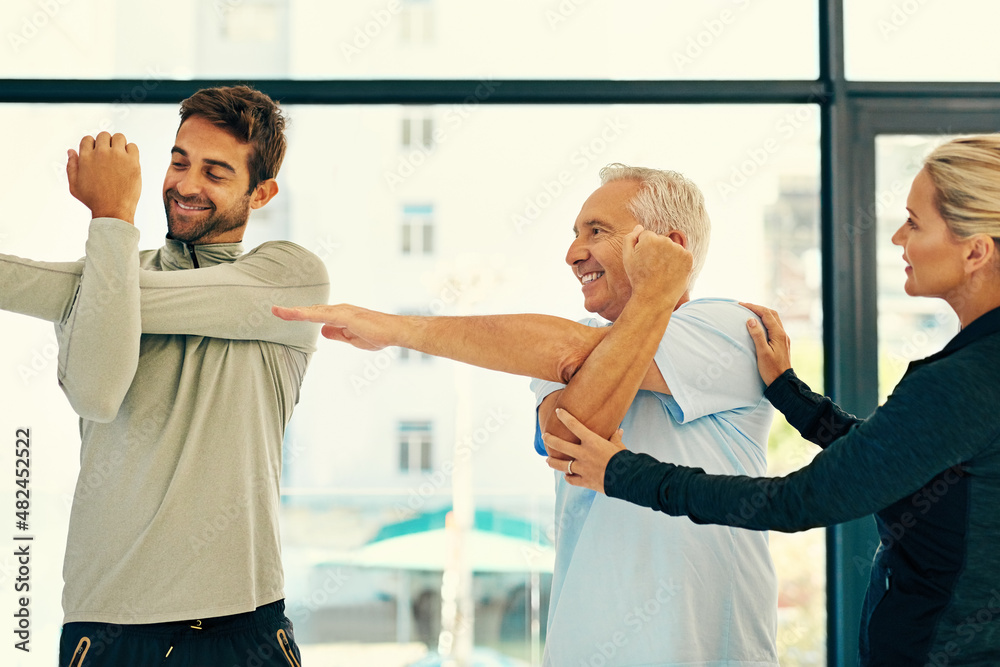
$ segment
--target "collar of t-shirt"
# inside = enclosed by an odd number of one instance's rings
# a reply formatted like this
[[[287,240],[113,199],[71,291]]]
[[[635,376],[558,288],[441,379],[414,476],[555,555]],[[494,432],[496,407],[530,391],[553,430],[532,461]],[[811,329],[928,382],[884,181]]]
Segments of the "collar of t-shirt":
[[[244,253],[242,242],[195,245],[191,245],[175,239],[166,238],[165,244],[161,250],[160,259],[162,270],[183,270],[195,268],[203,268],[224,263],[231,263]]]

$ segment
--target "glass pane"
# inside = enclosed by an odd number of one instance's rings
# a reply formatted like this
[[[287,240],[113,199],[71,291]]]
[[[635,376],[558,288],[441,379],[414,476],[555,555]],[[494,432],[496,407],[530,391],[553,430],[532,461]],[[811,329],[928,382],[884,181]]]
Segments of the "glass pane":
[[[563,260],[582,201],[598,186],[598,169],[613,161],[677,169],[702,186],[713,224],[712,247],[693,296],[730,296],[778,308],[794,341],[795,365],[806,381],[821,390],[822,358],[819,289],[819,112],[814,106],[582,106],[485,106],[462,118],[447,106],[424,109],[440,132],[433,149],[399,150],[401,119],[413,113],[405,107],[291,107],[290,147],[279,180],[284,213],[251,220],[245,242],[249,248],[271,238],[289,238],[324,257],[333,280],[331,299],[396,312],[460,313],[539,312],[575,319],[583,317],[578,284]],[[526,379],[466,368],[445,360],[431,364],[403,364],[393,348],[369,354],[321,339],[287,435],[282,523],[288,609],[299,639],[315,664],[406,664],[436,647],[440,625],[442,541],[428,550],[428,562],[382,561],[383,568],[358,565],[394,532],[445,524],[455,486],[454,463],[469,459],[477,517],[490,518],[529,549],[508,557],[507,570],[475,575],[476,643],[530,663],[542,648],[550,577],[544,568],[554,526],[551,472],[531,447],[535,406]],[[7,154],[21,158],[0,163],[2,251],[40,259],[78,258],[83,252],[88,214],[66,194],[65,149],[78,143],[81,135],[105,126],[120,130],[139,145],[146,178],[138,218],[143,247],[157,247],[164,234],[159,176],[164,172],[178,121],[174,106],[7,105],[0,108],[0,124],[20,129],[8,137]],[[78,452],[77,422],[56,386],[51,326],[0,313],[5,345],[0,350],[0,419],[7,433],[26,423],[55,455],[37,455],[39,535],[50,540],[38,567],[39,589],[33,600],[39,665],[53,664],[58,635],[62,550]],[[824,532],[770,536],[780,582],[781,664],[824,664]],[[433,206],[435,256],[399,254],[400,213],[417,201]],[[432,470],[400,474],[400,423],[434,423]],[[771,472],[780,473],[803,465],[815,450],[777,420],[770,441]]]
[[[990,0],[952,0],[946,3],[930,2],[923,0],[844,0],[846,74],[849,79],[883,81],[995,81],[1000,79],[1000,48],[994,32],[1000,17],[1000,4]]]
[[[403,473],[408,472],[410,468],[409,436],[405,434],[402,434],[399,443],[399,471]]]
[[[433,245],[434,229],[433,224],[425,223],[423,226],[423,252],[427,255],[433,254],[434,250]]]
[[[420,462],[420,467],[422,471],[432,471],[432,441],[429,435],[421,439]]]
[[[433,121],[430,119],[423,119],[423,131],[422,140],[424,148],[431,148],[433,145]]]
[[[408,220],[403,223],[401,230],[402,234],[402,250],[403,254],[411,254],[412,225]]]
[[[879,376],[880,402],[884,400],[902,377],[910,361],[926,357],[940,350],[959,331],[959,322],[953,310],[942,299],[910,297],[904,291],[905,274],[901,248],[892,244],[890,238],[906,219],[906,199],[913,179],[921,169],[924,157],[936,146],[953,137],[945,136],[882,135],[876,138],[876,209],[877,229]]]
[[[409,118],[402,118],[402,146],[405,148],[409,148],[412,142],[411,131],[412,120]]]
[[[748,0],[619,0],[615,2],[508,0],[499,4],[455,0],[356,0],[348,3],[317,0],[175,0],[169,3],[127,0],[7,0],[0,25],[8,50],[0,62],[0,78],[91,78],[212,79],[413,78],[532,79],[543,78],[682,79],[814,79],[818,74],[817,3],[788,0],[755,3]]]

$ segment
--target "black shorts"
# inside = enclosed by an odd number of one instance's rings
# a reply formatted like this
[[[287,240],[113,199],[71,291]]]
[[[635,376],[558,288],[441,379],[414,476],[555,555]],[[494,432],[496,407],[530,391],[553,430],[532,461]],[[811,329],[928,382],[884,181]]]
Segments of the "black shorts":
[[[228,616],[180,622],[129,625],[83,622],[68,623],[63,626],[60,644],[59,667],[243,667],[301,667],[301,655],[294,641],[291,621],[284,614],[284,601],[280,600],[250,612]]]

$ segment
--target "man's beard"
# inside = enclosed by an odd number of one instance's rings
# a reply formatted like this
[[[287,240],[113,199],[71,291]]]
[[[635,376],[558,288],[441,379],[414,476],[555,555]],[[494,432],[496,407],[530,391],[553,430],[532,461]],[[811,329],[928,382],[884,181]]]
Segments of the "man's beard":
[[[164,195],[164,204],[168,227],[168,238],[192,244],[198,243],[207,236],[219,234],[244,226],[248,219],[250,192],[234,205],[224,210],[217,209],[212,202],[198,198],[186,199],[177,194],[175,190],[170,189]],[[171,204],[172,198],[188,206],[212,206],[210,215],[196,222],[187,222],[176,219],[172,213]]]

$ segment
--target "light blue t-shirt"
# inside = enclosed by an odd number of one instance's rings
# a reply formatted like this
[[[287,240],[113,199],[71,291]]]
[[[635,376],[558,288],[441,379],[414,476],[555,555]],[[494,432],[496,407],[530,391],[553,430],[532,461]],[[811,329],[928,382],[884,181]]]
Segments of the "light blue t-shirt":
[[[697,665],[703,667],[778,665],[775,645],[777,585],[765,533],[729,527],[697,525],[684,517],[672,517],[567,484],[562,473],[556,473],[555,539],[556,549],[544,665],[554,667]],[[640,390],[622,421],[626,446],[668,462],[703,468],[709,473],[761,476],[766,472],[766,445],[773,409],[763,396],[764,385],[758,374],[754,346],[744,323],[753,314],[729,299],[699,299],[681,306],[672,317],[654,359],[672,395]],[[564,384],[533,380],[537,404]],[[590,326],[607,326],[603,320],[593,318],[581,321]],[[544,454],[538,429],[535,448]]]

